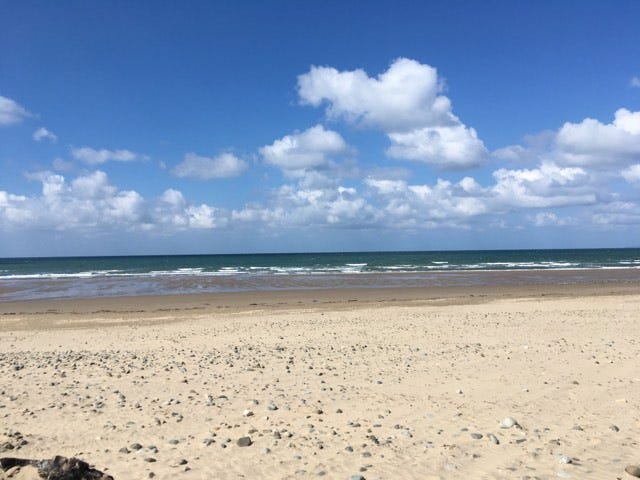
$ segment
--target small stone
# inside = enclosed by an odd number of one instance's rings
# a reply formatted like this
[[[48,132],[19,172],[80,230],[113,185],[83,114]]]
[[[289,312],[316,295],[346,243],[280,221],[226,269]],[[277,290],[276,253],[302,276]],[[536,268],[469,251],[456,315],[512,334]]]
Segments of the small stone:
[[[361,475],[352,475],[350,478],[350,480],[365,480],[365,477]]]
[[[353,447],[349,446],[347,446],[346,448],[345,446],[345,451],[349,452],[353,452],[354,451]]]
[[[609,429],[613,431],[614,432],[619,432],[619,427],[617,425],[613,424],[609,426]]]
[[[250,437],[246,436],[244,437],[240,437],[236,442],[239,447],[246,447],[252,445],[253,442],[252,441]]]
[[[152,457],[147,457],[143,460],[148,463],[152,463],[156,462],[156,459]]]
[[[499,440],[494,434],[490,433],[488,435],[487,433],[487,438],[492,442],[497,445],[501,444]]]
[[[270,403],[267,407],[267,409],[271,411],[275,411],[279,409],[278,408],[274,403]]]
[[[267,454],[271,453],[271,450],[268,448],[263,448],[262,451],[263,454]]]
[[[123,447],[119,449],[119,453],[128,454],[130,453],[130,451],[127,447]]]
[[[172,445],[177,445],[179,442],[180,441],[176,439],[172,439],[167,442]]]
[[[515,426],[519,426],[518,422],[513,418],[511,417],[505,417],[500,423],[501,428],[507,429],[511,428]]]
[[[139,450],[143,448],[143,446],[141,444],[137,443],[132,443],[129,448],[132,450]]]
[[[483,438],[483,435],[479,433],[471,433],[470,435],[472,439],[478,440]]]
[[[572,458],[566,455],[562,455],[559,459],[559,463],[564,464],[572,464],[573,462]]]
[[[185,465],[189,462],[185,459],[181,459],[178,463],[178,465]]]
[[[251,410],[247,409],[246,408],[243,412],[243,416],[248,417],[253,416],[254,414]]]
[[[625,468],[625,472],[635,477],[640,478],[640,466],[638,465],[630,465]]]

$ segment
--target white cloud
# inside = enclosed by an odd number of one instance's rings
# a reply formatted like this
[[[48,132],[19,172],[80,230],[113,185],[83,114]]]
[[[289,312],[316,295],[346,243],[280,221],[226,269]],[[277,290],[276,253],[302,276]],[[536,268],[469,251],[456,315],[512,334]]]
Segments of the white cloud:
[[[640,112],[632,112],[624,108],[616,111],[614,121],[609,124],[604,124],[594,119],[588,118],[579,123],[565,123],[556,136],[556,147],[559,161],[569,165],[599,167],[624,164],[640,160]]]
[[[270,228],[287,227],[312,227],[325,226],[354,228],[375,225],[378,221],[376,209],[360,196],[355,188],[342,186],[323,188],[307,188],[290,185],[283,185],[272,193],[271,201],[269,206],[254,205],[248,206],[243,209],[233,211],[231,217],[233,221],[260,223]]]
[[[41,142],[42,140],[46,139],[52,142],[57,142],[57,136],[53,133],[44,127],[40,127],[35,131],[32,136],[33,140],[37,142]]]
[[[299,176],[306,172],[326,169],[334,165],[333,159],[337,156],[349,154],[351,150],[341,135],[334,131],[327,130],[321,125],[317,125],[302,132],[284,136],[271,144],[260,148],[260,153],[266,162],[279,168],[286,174],[290,176]]]
[[[561,226],[571,226],[579,224],[576,219],[572,217],[558,217],[555,213],[551,212],[539,212],[534,216],[530,218],[534,225],[538,227]]]
[[[342,118],[348,121],[388,131],[408,130],[429,125],[439,125],[456,122],[451,118],[450,101],[446,96],[440,95],[442,87],[435,68],[406,58],[401,58],[394,61],[387,71],[374,78],[369,77],[362,69],[341,72],[331,67],[312,67],[309,72],[298,77],[298,92],[302,103],[318,107],[327,101],[326,115],[330,118]]]
[[[370,77],[362,70],[346,71],[342,72],[330,67],[312,67],[309,72],[298,77],[298,91],[301,102],[316,107],[326,103],[326,116],[331,119],[340,119],[366,127],[381,129],[388,135],[392,143],[387,153],[392,157],[424,162],[444,168],[465,168],[480,165],[486,160],[488,153],[483,143],[477,136],[475,130],[466,126],[453,114],[450,100],[442,94],[443,86],[435,68],[406,58],[401,58],[393,62],[387,71],[374,78]]]
[[[149,157],[138,154],[126,149],[121,149],[113,150],[103,149],[97,150],[90,147],[81,147],[79,148],[71,147],[71,153],[74,159],[79,160],[90,165],[96,165],[105,163],[109,161],[126,162],[145,160]]]
[[[8,126],[20,123],[25,119],[33,115],[13,100],[3,96],[0,96],[0,126]]]
[[[545,162],[537,168],[516,170],[500,169],[492,173],[497,183],[491,187],[491,192],[499,207],[514,208],[546,208],[555,206],[576,205],[589,205],[597,202],[596,188],[592,185],[592,181],[586,171],[581,168],[573,167],[560,167],[550,162]]]
[[[99,170],[77,177],[70,181],[61,175],[48,172],[39,172],[27,177],[42,182],[42,194],[30,197],[15,195],[5,191],[0,191],[0,225],[7,229],[43,229],[63,231],[106,230],[149,230],[153,229],[163,232],[191,229],[210,229],[225,225],[227,221],[226,213],[206,204],[195,205],[187,201],[179,191],[167,190],[159,199],[145,199],[138,192],[121,190],[110,183],[106,173]]]
[[[603,227],[608,228],[619,226],[636,226],[640,225],[640,205],[634,202],[622,201],[619,201],[597,207],[597,212],[592,215],[592,222]]]
[[[640,77],[636,76],[633,76],[630,81],[630,86],[635,87],[640,87]]]
[[[230,153],[223,153],[215,157],[207,157],[199,156],[194,153],[187,153],[182,162],[175,166],[172,172],[175,176],[193,178],[201,180],[209,180],[213,179],[235,177],[241,175],[248,167],[247,162]]]
[[[478,138],[475,130],[460,124],[455,126],[437,127],[427,127],[400,133],[389,133],[389,137],[394,144],[386,151],[390,157],[419,161],[436,165],[445,169],[462,169],[476,166],[486,158],[487,152],[483,142]]]
[[[622,176],[627,182],[640,185],[640,164],[634,164],[629,167],[621,172]]]

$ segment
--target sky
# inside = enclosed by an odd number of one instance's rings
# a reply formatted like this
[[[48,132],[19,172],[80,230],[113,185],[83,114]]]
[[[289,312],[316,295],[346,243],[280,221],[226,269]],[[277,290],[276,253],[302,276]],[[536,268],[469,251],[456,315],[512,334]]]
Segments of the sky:
[[[443,1],[439,2],[275,1],[0,1],[0,246],[0,257],[33,256],[405,250],[640,247],[640,1]]]

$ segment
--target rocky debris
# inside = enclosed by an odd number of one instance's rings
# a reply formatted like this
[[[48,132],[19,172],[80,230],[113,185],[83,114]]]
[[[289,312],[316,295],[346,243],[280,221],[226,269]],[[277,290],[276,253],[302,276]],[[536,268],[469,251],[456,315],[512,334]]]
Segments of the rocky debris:
[[[76,458],[70,458],[57,456],[50,460],[43,460],[23,459],[7,457],[5,458],[0,458],[0,480],[10,479],[15,480],[28,480],[40,478],[50,480],[113,480],[113,477],[93,468],[87,463]]]

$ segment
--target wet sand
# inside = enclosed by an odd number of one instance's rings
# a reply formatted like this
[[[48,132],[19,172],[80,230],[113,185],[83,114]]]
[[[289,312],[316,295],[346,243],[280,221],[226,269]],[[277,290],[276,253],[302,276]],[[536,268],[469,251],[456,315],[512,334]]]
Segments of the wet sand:
[[[0,444],[14,446],[0,455],[50,459],[55,454],[81,457],[120,480],[155,477],[160,479],[249,478],[425,479],[628,478],[624,466],[639,462],[640,412],[640,291],[636,282],[593,282],[587,284],[413,289],[362,289],[8,302],[0,304]]]

